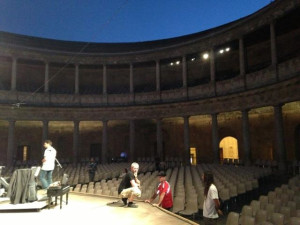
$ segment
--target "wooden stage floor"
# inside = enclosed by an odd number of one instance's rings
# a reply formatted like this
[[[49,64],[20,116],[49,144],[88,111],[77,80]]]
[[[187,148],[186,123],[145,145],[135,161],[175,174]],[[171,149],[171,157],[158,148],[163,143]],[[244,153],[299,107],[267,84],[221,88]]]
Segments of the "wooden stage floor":
[[[43,207],[39,210],[26,210],[26,204],[29,208],[31,203],[29,203],[12,205],[9,201],[4,201],[0,202],[0,219],[2,225],[2,221],[15,224],[30,225],[37,223],[45,225],[52,224],[81,224],[94,223],[115,225],[119,224],[142,225],[174,225],[197,224],[191,221],[172,213],[143,202],[137,201],[138,208],[129,208],[123,205],[122,201],[120,199],[102,196],[89,195],[70,192],[68,205],[66,205],[64,201],[61,210],[58,202],[57,206],[53,205],[48,209],[46,201],[33,202]],[[1,211],[1,208],[10,207],[10,208],[19,207],[21,204],[24,209],[18,210]],[[42,196],[38,194],[39,200]],[[63,199],[65,201],[65,195]]]

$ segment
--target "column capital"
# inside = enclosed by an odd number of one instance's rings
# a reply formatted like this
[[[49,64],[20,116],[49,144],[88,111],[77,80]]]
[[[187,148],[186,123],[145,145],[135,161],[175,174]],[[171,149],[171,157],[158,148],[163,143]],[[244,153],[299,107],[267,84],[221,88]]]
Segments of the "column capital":
[[[81,120],[73,120],[73,123],[77,125],[79,125],[80,121]]]
[[[186,115],[181,118],[188,119],[192,116],[188,115]]]
[[[13,61],[15,60],[16,62],[20,57],[17,55],[14,54],[10,55],[10,56]]]
[[[282,108],[280,107],[284,106],[284,103],[280,103],[272,106],[275,108]]]
[[[42,120],[42,123],[45,124],[49,124],[49,120]]]
[[[247,113],[252,109],[246,108],[241,110],[243,114],[244,113]]]

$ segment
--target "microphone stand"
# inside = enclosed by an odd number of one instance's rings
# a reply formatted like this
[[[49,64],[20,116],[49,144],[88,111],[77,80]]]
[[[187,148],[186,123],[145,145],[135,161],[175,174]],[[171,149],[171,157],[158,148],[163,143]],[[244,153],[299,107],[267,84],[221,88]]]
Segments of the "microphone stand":
[[[58,176],[60,179],[60,167],[62,170],[62,165],[60,163],[57,159],[56,157],[55,160],[57,162],[58,170]]]

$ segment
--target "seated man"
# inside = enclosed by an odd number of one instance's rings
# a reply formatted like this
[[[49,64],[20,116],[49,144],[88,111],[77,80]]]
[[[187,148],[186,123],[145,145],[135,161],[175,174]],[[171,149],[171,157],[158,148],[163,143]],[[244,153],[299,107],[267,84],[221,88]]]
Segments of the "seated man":
[[[138,206],[133,203],[134,196],[135,197],[140,197],[141,195],[141,190],[139,189],[140,185],[140,181],[138,180],[137,175],[139,167],[138,163],[135,163],[135,162],[131,164],[131,167],[130,171],[127,172],[123,178],[119,186],[118,191],[119,194],[122,198],[123,203],[129,207],[137,208],[136,207]],[[128,205],[127,203],[128,200]]]

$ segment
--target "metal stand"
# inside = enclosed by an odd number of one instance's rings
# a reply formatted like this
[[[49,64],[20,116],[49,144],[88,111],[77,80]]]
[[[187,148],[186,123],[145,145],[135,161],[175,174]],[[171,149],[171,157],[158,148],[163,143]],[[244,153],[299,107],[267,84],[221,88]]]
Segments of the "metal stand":
[[[59,178],[63,178],[60,176],[60,167],[62,170],[62,165],[60,163],[57,159],[56,157],[55,160],[57,162],[58,170],[58,176],[59,180],[63,180]]]

